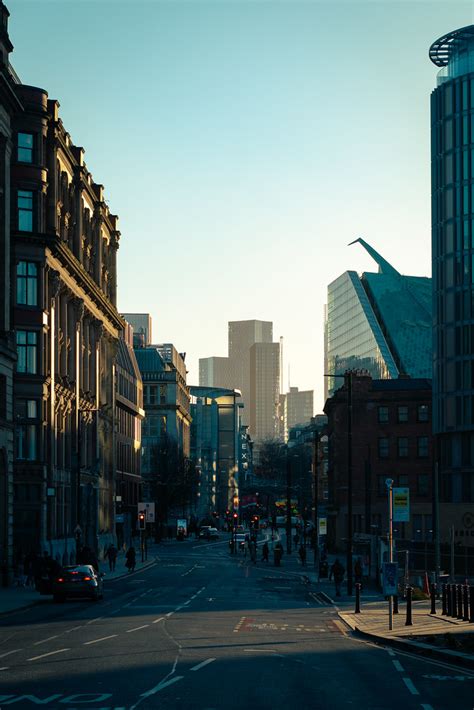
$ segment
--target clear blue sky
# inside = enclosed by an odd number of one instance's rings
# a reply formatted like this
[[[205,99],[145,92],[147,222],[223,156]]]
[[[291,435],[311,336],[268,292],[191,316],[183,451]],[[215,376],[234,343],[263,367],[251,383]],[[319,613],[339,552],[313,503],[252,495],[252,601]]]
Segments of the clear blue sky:
[[[15,48],[12,61],[23,82],[43,87],[61,103],[61,117],[74,142],[85,147],[87,165],[96,181],[104,184],[110,209],[119,215],[122,238],[119,253],[119,308],[123,311],[152,312],[155,342],[172,342],[187,355],[190,383],[198,383],[198,357],[227,354],[227,320],[257,318],[274,321],[274,335],[285,337],[285,372],[291,363],[291,385],[315,389],[316,410],[323,406],[323,313],[327,284],[347,269],[374,270],[370,257],[358,246],[346,247],[356,237],[363,236],[404,274],[430,275],[430,200],[429,95],[435,85],[436,69],[428,59],[429,44],[445,32],[474,22],[473,3],[458,0],[392,1],[273,1],[47,0],[5,0],[10,11],[10,35]]]

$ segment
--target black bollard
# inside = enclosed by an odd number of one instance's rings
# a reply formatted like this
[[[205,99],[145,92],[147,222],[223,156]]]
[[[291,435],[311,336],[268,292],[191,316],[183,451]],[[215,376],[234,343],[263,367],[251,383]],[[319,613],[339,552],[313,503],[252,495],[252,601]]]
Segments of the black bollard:
[[[393,596],[393,614],[397,614],[399,613],[398,606],[398,595],[394,595],[396,596]]]
[[[446,584],[442,584],[442,615],[447,615],[447,591]]]
[[[457,586],[457,617],[455,618],[462,620],[463,618],[463,608],[462,589],[462,585],[460,584],[458,585]]]
[[[447,615],[451,617],[452,609],[451,586],[449,582],[446,586],[447,602]]]
[[[405,626],[413,626],[412,619],[412,589],[409,585],[406,589],[406,619]]]
[[[468,585],[464,583],[463,588],[463,620],[465,621],[469,621],[469,602]]]
[[[355,613],[357,614],[361,613],[360,604],[360,600],[361,584],[356,582],[355,587],[355,593],[356,591],[355,600]]]
[[[452,600],[452,615],[451,613],[452,618],[456,618],[457,616],[457,595],[456,584],[451,584]]]
[[[469,621],[470,623],[474,623],[474,586],[470,586],[469,590],[470,600],[470,614]]]
[[[436,615],[436,586],[433,582],[431,585],[430,595],[431,599],[431,607],[430,614]]]

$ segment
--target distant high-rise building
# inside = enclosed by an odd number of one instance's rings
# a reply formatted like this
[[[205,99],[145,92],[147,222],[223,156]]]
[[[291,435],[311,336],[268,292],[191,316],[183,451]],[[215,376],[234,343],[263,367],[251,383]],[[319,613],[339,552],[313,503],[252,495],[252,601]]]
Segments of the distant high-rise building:
[[[241,391],[244,408],[242,420],[245,425],[251,425],[251,387],[250,350],[255,343],[273,343],[273,323],[259,320],[246,320],[244,321],[231,321],[228,325],[228,347],[231,375],[236,382],[232,385]],[[256,432],[252,431],[252,437],[257,437]]]
[[[280,364],[280,343],[264,342],[266,343],[254,343],[250,349],[250,429],[252,436],[257,442],[270,438],[277,438],[279,434]]]
[[[228,389],[232,389],[234,380],[232,373],[230,359],[227,357],[216,357],[199,358],[199,385],[202,387],[220,387]]]
[[[433,430],[437,438],[437,446],[440,498],[440,538],[447,542],[448,531],[453,530],[456,544],[474,546],[474,299],[473,295],[474,269],[474,24],[448,33],[432,44],[429,53],[431,61],[440,68],[437,78],[437,87],[431,95],[432,257],[434,318],[433,349]]]
[[[152,319],[150,314],[146,313],[124,313],[122,315],[125,320],[133,326],[134,347],[148,347],[152,341]]]
[[[364,272],[361,277],[354,271],[345,272],[328,286],[328,299],[325,329],[325,357],[326,375],[341,375],[348,369],[366,370],[376,379],[397,378],[400,374],[420,378],[431,378],[432,368],[432,332],[431,328],[432,308],[431,279],[427,277],[403,276],[362,239],[358,239],[379,266],[379,273]],[[330,396],[341,384],[338,378],[324,377],[325,397]]]
[[[288,429],[298,424],[302,424],[310,422],[313,415],[313,391],[301,391],[296,387],[290,387],[290,391],[286,395],[287,421]]]

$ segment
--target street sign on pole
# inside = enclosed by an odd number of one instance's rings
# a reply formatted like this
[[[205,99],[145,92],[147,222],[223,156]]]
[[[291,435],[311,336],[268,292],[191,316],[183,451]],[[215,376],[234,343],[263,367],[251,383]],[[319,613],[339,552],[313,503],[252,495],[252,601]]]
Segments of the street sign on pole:
[[[409,522],[410,518],[409,503],[409,488],[403,487],[393,487],[393,522]]]

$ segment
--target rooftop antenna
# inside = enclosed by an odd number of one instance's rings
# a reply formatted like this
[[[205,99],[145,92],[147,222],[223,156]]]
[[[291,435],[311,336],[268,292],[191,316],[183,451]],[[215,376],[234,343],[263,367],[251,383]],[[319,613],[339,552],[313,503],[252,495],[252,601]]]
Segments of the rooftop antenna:
[[[288,365],[288,392],[290,392],[290,362]]]

